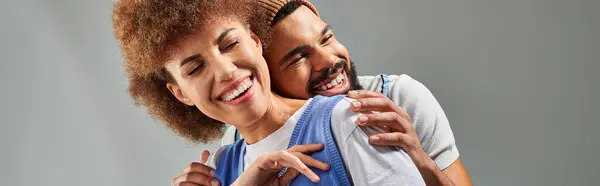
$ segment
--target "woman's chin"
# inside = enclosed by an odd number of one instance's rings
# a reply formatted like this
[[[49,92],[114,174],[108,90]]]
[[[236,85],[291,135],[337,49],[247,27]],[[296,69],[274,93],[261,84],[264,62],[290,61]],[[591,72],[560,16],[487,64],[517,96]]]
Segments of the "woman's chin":
[[[271,92],[264,92],[269,90],[265,90],[259,76],[253,74],[250,78],[252,83],[246,89],[242,86],[241,93],[230,99],[220,99],[217,103],[220,107],[224,108],[222,115],[224,123],[230,124],[237,128],[248,128],[260,121],[265,115],[271,101]]]

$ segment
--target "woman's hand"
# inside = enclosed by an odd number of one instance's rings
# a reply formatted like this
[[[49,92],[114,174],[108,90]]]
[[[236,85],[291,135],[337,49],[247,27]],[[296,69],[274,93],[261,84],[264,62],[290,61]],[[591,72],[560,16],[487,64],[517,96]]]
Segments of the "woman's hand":
[[[313,158],[305,154],[319,151],[323,149],[323,144],[309,144],[305,145],[297,145],[285,151],[281,151],[262,155],[253,162],[238,178],[232,185],[247,186],[253,185],[278,186],[285,186],[301,173],[312,181],[316,183],[320,181],[320,179],[308,166],[323,170],[327,170],[330,168],[328,164]],[[279,174],[283,168],[287,168],[287,170],[280,178]]]
[[[214,178],[214,169],[206,165],[210,152],[206,150],[201,153],[200,162],[192,162],[182,173],[172,180],[172,186],[220,186],[219,181]]]

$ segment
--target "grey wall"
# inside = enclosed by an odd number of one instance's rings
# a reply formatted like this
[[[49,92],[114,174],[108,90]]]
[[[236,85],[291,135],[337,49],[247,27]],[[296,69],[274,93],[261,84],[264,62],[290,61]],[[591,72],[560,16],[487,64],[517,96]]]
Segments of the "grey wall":
[[[595,71],[600,70],[600,0],[507,0],[503,1],[483,0],[420,1],[392,0],[367,1],[351,0],[329,0],[315,2],[325,20],[332,25],[338,38],[348,47],[360,73],[365,75],[383,72],[394,74],[407,73],[427,85],[437,97],[449,116],[463,161],[476,185],[596,185],[595,180],[600,174],[600,164],[596,157],[599,138],[594,136],[600,128],[594,116],[598,113],[600,86],[596,82],[600,77]],[[126,93],[126,82],[121,67],[121,58],[112,35],[109,17],[112,1],[77,1],[73,0],[35,1],[3,1],[0,11],[1,62],[0,77],[2,88],[0,99],[0,185],[112,185],[169,185],[170,179],[191,161],[197,159],[202,149],[216,149],[218,145],[193,145],[177,137],[159,123],[149,119],[144,110],[133,106]]]
[[[189,161],[197,160],[202,149],[207,148],[215,149],[219,146],[193,145],[178,137],[160,123],[151,121],[143,109],[135,108],[127,94],[127,82],[121,67],[121,58],[113,36],[110,21],[112,1],[41,0],[37,1],[5,1],[0,7],[1,33],[0,78],[2,89],[0,99],[0,134],[0,185],[14,185],[23,186],[36,185],[57,186],[61,185],[86,186],[128,186],[141,185],[150,186],[169,185],[172,178],[185,168]]]
[[[360,74],[376,74],[382,72],[394,74],[406,73],[427,85],[442,104],[450,120],[464,164],[476,185],[599,185],[596,181],[600,174],[600,163],[597,157],[600,126],[596,116],[600,113],[600,82],[600,34],[600,0],[574,0],[570,1],[548,0],[458,0],[442,1],[420,0],[329,0],[314,2],[325,20],[332,25],[338,39],[347,46]]]

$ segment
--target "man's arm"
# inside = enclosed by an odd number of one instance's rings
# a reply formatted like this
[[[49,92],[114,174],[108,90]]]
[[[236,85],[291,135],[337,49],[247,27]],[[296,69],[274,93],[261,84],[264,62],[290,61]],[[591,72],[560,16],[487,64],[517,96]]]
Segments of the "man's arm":
[[[458,159],[443,171],[442,171],[423,148],[414,130],[411,117],[404,110],[394,103],[388,98],[380,93],[372,91],[353,91],[349,93],[349,97],[357,99],[356,102],[359,104],[352,103],[353,110],[357,112],[374,111],[377,113],[362,115],[366,117],[357,119],[357,123],[364,126],[375,125],[386,127],[389,133],[375,135],[371,136],[370,141],[373,145],[384,145],[399,146],[407,152],[421,173],[427,185],[471,185],[471,182],[460,160]]]
[[[471,180],[467,172],[460,159],[461,158],[459,158],[447,168],[442,171],[454,184],[455,185],[464,186],[471,186],[473,185]]]

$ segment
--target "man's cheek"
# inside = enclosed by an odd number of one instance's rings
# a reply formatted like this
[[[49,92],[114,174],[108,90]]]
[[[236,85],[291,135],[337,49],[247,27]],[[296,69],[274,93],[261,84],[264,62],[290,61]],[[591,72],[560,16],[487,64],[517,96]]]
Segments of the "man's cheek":
[[[290,95],[292,97],[303,97],[304,93],[306,92],[304,84],[302,79],[294,78],[299,76],[291,75],[293,76],[288,76],[284,79],[280,79],[279,88],[283,91]]]

